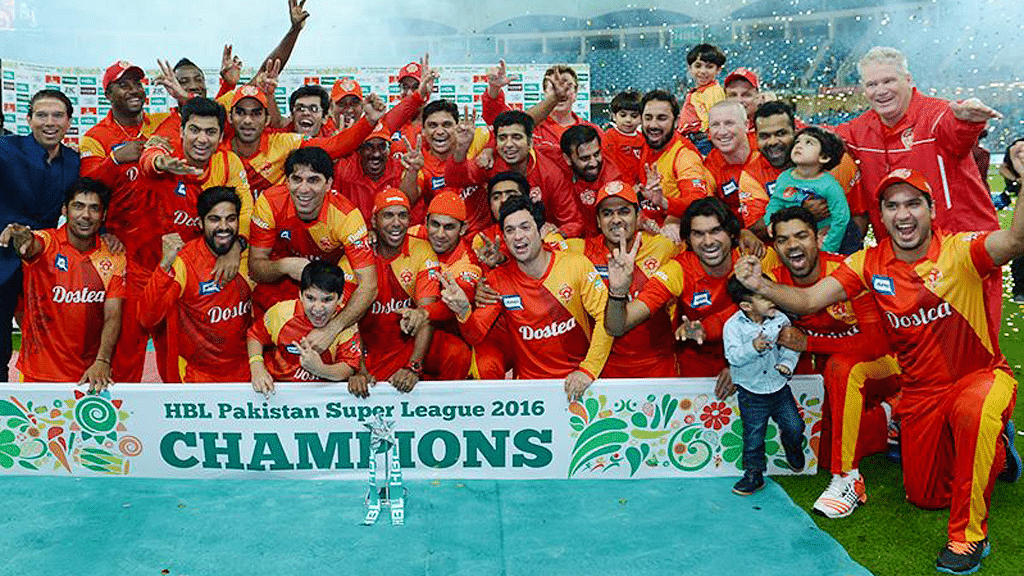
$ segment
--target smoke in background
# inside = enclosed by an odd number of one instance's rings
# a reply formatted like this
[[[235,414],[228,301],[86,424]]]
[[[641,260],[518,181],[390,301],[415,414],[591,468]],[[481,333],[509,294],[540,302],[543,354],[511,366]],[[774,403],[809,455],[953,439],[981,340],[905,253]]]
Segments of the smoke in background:
[[[424,0],[392,2],[307,0],[311,17],[292,55],[292,66],[402,65],[429,49],[436,63],[490,65],[499,58],[518,63],[585,62],[591,66],[593,88],[610,96],[625,88],[649,89],[659,87],[683,91],[689,86],[684,60],[686,50],[704,38],[723,47],[728,55],[727,70],[742,65],[755,68],[766,79],[765,87],[791,96],[817,95],[819,86],[856,84],[855,59],[872,45],[890,45],[906,51],[917,84],[924,93],[953,98],[980,97],[1008,116],[996,125],[987,143],[996,153],[1008,135],[1024,134],[1024,2],[1017,0],[733,0],[625,4],[604,0],[553,2],[549,0]],[[55,0],[17,0],[0,4],[0,57],[56,65],[100,67],[125,58],[151,69],[158,57],[174,61],[185,55],[205,68],[217,68],[223,44],[230,43],[247,64],[254,65],[274,47],[289,27],[287,0],[228,0],[132,3],[110,0],[71,3]],[[743,30],[733,26],[737,18],[759,18],[760,25]],[[827,12],[836,15],[833,28],[815,16]],[[854,9],[863,16],[849,17]]]

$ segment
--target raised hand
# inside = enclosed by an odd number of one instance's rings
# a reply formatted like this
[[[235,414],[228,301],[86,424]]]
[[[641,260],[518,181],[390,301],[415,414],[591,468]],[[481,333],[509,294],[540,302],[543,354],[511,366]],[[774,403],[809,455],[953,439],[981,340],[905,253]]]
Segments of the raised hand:
[[[371,93],[364,98],[363,105],[363,114],[367,121],[374,126],[377,124],[387,111],[387,107],[383,100],[377,95]]]
[[[483,246],[475,250],[478,260],[488,268],[493,268],[500,264],[503,259],[500,249],[500,240],[491,241],[485,234],[481,234],[480,237],[484,243]]]
[[[404,169],[417,173],[425,166],[425,158],[422,152],[422,134],[418,134],[416,138],[416,144],[414,148],[406,137],[403,133],[402,139],[407,151],[398,158]]]
[[[167,154],[161,154],[154,157],[154,166],[156,170],[177,175],[187,175],[200,176],[205,172],[198,168],[188,165],[186,161],[180,158],[173,157]]]
[[[746,255],[740,257],[734,265],[734,274],[739,281],[750,290],[757,292],[763,288],[763,273],[760,259],[752,255]]]
[[[184,242],[179,234],[175,232],[163,235],[161,238],[162,244],[162,255],[160,264],[163,269],[169,271],[177,255],[184,246]]]
[[[307,340],[303,340],[298,343],[300,351],[299,357],[302,368],[314,375],[319,375],[323,370],[324,365],[320,353],[317,352]]]
[[[620,295],[628,295],[631,284],[636,258],[641,242],[640,236],[638,233],[634,238],[634,244],[632,249],[627,249],[627,242],[624,236],[619,238],[619,247],[614,249],[608,260],[609,294]]]
[[[289,14],[292,28],[301,30],[304,26],[309,16],[308,12],[304,10],[305,0],[298,1],[294,0],[288,0]]]
[[[474,161],[478,167],[484,170],[490,170],[494,164],[494,148],[483,148],[477,155]]]
[[[950,108],[956,118],[959,120],[968,122],[979,123],[992,119],[998,120],[1003,118],[1003,115],[997,111],[987,106],[979,98],[973,97],[960,102],[950,101]]]
[[[240,79],[242,64],[241,59],[237,56],[233,56],[232,52],[233,50],[232,45],[226,44],[223,50],[220,72],[220,76],[224,83],[231,86],[237,85]]]
[[[161,72],[153,82],[164,87],[168,94],[170,96],[179,102],[179,104],[184,104],[191,96],[181,85],[178,81],[169,62],[158,58],[157,62]]]
[[[4,228],[0,235],[0,246],[4,247],[11,246],[15,249],[19,256],[24,257],[28,255],[34,240],[34,237],[31,228],[22,224],[12,223]]]
[[[441,276],[440,280],[441,286],[441,297],[442,301],[457,317],[462,318],[469,314],[471,308],[468,298],[465,292],[451,276],[449,272],[445,271]]]
[[[668,209],[668,202],[664,195],[661,185],[661,174],[653,164],[644,164],[645,177],[645,182],[640,191],[643,197],[654,206],[663,209]]]
[[[488,92],[490,96],[495,97],[499,94],[500,90],[510,83],[510,79],[507,74],[506,65],[505,60],[499,60],[498,66],[487,69]]]
[[[476,130],[476,123],[477,117],[475,108],[466,105],[455,130],[456,146],[454,155],[459,158],[465,158],[472,143]]]
[[[739,234],[739,247],[741,254],[748,254],[753,255],[759,258],[763,258],[767,251],[765,244],[752,232],[748,229],[742,229]]]
[[[429,53],[426,53],[420,61],[421,75],[420,85],[418,91],[424,100],[429,100],[431,96],[435,82],[439,77],[439,73],[430,67],[429,58]]]
[[[253,80],[254,85],[267,95],[268,99],[273,102],[277,86],[278,86],[279,75],[282,69],[282,63],[280,59],[273,59],[268,61],[265,68],[259,72]]]

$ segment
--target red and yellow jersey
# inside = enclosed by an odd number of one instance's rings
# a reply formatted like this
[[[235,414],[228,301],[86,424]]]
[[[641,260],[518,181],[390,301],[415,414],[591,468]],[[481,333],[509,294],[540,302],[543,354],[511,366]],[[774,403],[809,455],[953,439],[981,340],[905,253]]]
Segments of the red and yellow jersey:
[[[366,175],[362,168],[359,154],[353,154],[338,161],[335,168],[334,181],[334,186],[337,191],[351,202],[360,212],[366,220],[372,218],[374,200],[377,194],[391,188],[399,188],[402,180],[403,169],[399,160],[394,155],[387,157],[384,172],[380,178],[375,180]],[[414,221],[410,210],[410,223],[421,224],[422,220]],[[418,213],[423,216],[423,210]]]
[[[907,386],[914,389],[945,388],[973,371],[997,369],[1010,370],[998,346],[998,327],[986,312],[982,280],[999,271],[985,247],[986,232],[947,234],[934,231],[926,256],[912,264],[897,259],[889,240],[851,255],[832,275],[852,298],[866,288],[882,312],[890,342],[907,379]]]
[[[602,157],[606,163],[610,162],[617,167],[624,181],[631,184],[636,184],[639,180],[642,172],[641,155],[645,145],[645,140],[642,133],[639,129],[632,134],[626,134],[613,127],[605,132],[601,143]]]
[[[594,378],[600,376],[614,341],[604,328],[604,310],[607,299],[607,290],[593,264],[584,255],[562,251],[551,251],[549,265],[541,279],[533,278],[523,273],[514,261],[497,268],[487,275],[487,282],[502,295],[500,302],[476,310],[461,321],[463,335],[472,346],[485,341],[494,324],[499,321],[507,333],[505,340],[511,345],[515,372],[518,378],[529,379],[563,378],[579,369]]]
[[[346,198],[334,191],[327,192],[319,215],[315,220],[308,222],[301,220],[296,213],[288,188],[284,185],[269,189],[256,200],[251,229],[250,246],[254,248],[271,249],[270,258],[274,260],[291,256],[337,263],[344,255],[356,270],[374,266],[374,257],[368,243],[366,223],[361,213]],[[298,292],[298,284],[289,277],[284,277],[277,282],[256,284],[253,296],[257,309],[265,310],[277,302],[293,299]]]
[[[580,214],[583,228],[581,236],[585,238],[599,234],[596,221],[597,209],[596,201],[598,191],[609,182],[622,179],[618,169],[613,163],[605,161],[597,178],[594,182],[589,182],[573,174],[571,178],[573,197],[577,204],[577,208]]]
[[[710,108],[721,101],[725,100],[726,96],[722,85],[715,81],[706,85],[691,89],[687,94],[680,112],[680,118],[678,122],[678,129],[680,133],[706,132],[708,128]]]
[[[471,246],[475,253],[485,247],[485,238],[496,243],[506,259],[511,258],[511,254],[504,242],[500,225],[495,223],[472,237],[471,242]],[[551,232],[542,239],[544,245],[551,249],[556,251],[567,250],[569,246],[566,239],[559,232]]]
[[[460,195],[466,203],[467,213],[467,235],[473,234],[488,226],[492,220],[485,184],[472,184],[465,186],[449,186],[445,179],[445,172],[452,158],[440,159],[425,146],[423,152],[425,162],[424,166],[418,173],[416,182],[422,194],[413,207],[410,222],[417,223],[425,221],[426,209],[435,195],[443,191],[451,191]],[[487,144],[490,136],[486,128],[477,128],[467,156],[472,161]]]
[[[126,287],[126,263],[123,255],[112,254],[103,242],[96,239],[94,248],[81,253],[69,242],[66,228],[35,231],[34,236],[42,243],[43,249],[34,259],[24,261],[23,297],[24,315],[22,322],[23,335],[18,367],[26,381],[77,382],[97,358],[104,321],[104,307],[107,300],[124,299]]]
[[[177,363],[179,376],[182,382],[248,382],[249,374],[245,336],[252,322],[250,286],[246,279],[246,259],[243,258],[239,273],[229,282],[222,286],[213,281],[213,270],[217,258],[209,249],[204,238],[197,238],[188,242],[177,255],[169,273],[159,267],[152,275],[140,299],[138,315],[140,323],[145,327],[155,326],[166,319],[171,343],[171,360]]]
[[[447,272],[468,294],[472,299],[477,284],[482,277],[483,271],[473,252],[468,246],[464,240],[460,240],[454,249],[444,254],[436,255],[440,264],[441,272]]]
[[[835,303],[815,313],[797,317],[792,324],[803,329],[808,334],[808,352],[824,354],[863,352],[865,356],[879,356],[887,352],[888,347],[879,312],[870,294],[866,291],[862,291],[853,298]],[[790,286],[798,286],[790,271],[781,261],[774,248],[769,248],[762,262],[762,269],[772,280]],[[843,264],[845,256],[826,252],[819,252],[820,277],[833,274]],[[811,283],[821,278],[810,278]]]
[[[276,303],[248,330],[248,337],[261,343],[264,348],[264,363],[270,375],[278,382],[319,381],[323,379],[314,375],[302,368],[300,361],[301,350],[298,343],[314,329],[306,316],[300,300],[289,300]],[[362,346],[357,328],[353,325],[342,332],[321,355],[323,362],[328,365],[343,363],[358,371]]]
[[[653,165],[657,170],[661,178],[661,186],[670,207],[666,210],[655,206],[646,201],[642,202],[643,212],[650,218],[661,224],[667,215],[681,215],[693,200],[711,195],[713,179],[705,167],[700,153],[690,141],[678,134],[674,134],[672,139],[662,148],[657,150],[645,145],[641,158],[641,165]],[[646,174],[641,171],[640,180],[642,184],[646,184]]]
[[[764,187],[752,180],[742,178],[742,174],[751,166],[756,163],[761,155],[756,149],[752,150],[746,162],[742,164],[730,164],[718,149],[714,147],[703,162],[711,178],[713,193],[727,205],[741,221],[745,228],[763,219],[769,199]]]
[[[563,125],[554,120],[550,115],[536,125],[533,131],[533,142],[537,149],[547,149],[560,152],[560,140],[565,131],[576,125],[585,125],[593,127],[601,134],[602,130],[597,126],[588,121],[581,118],[574,112],[570,112],[572,123]],[[486,91],[480,95],[482,118],[487,125],[493,125],[494,120],[500,113],[513,109],[506,102],[504,90],[500,90],[497,98],[492,98]],[[516,109],[523,110],[523,104],[517,104]]]
[[[201,176],[179,175],[158,171],[153,163],[157,155],[167,154],[167,150],[161,147],[149,147],[143,154],[140,163],[144,185],[153,190],[157,198],[162,218],[162,233],[178,233],[183,241],[187,242],[202,235],[202,226],[197,209],[197,200],[202,191],[213,187],[222,186],[233,187],[241,202],[241,210],[239,216],[239,235],[248,238],[253,210],[253,198],[248,183],[245,169],[237,155],[220,149],[212,155]]]
[[[162,122],[168,117],[168,113],[142,114],[142,121],[139,125],[131,126],[123,126],[116,121],[110,111],[101,121],[88,130],[82,138],[79,147],[81,162],[80,175],[84,177],[98,178],[94,173],[97,170],[105,170],[110,166],[117,166],[112,159],[111,153],[120,146],[135,141],[144,141],[153,135]]]
[[[380,379],[387,379],[396,371],[406,366],[413,351],[415,336],[403,334],[400,325],[401,314],[397,310],[417,307],[426,309],[434,320],[435,312],[448,307],[438,301],[440,296],[440,264],[428,241],[406,235],[405,243],[397,255],[390,259],[374,254],[378,289],[376,298],[359,322],[366,351],[366,365],[370,373]],[[426,299],[434,300],[432,305],[424,306],[416,304]],[[346,259],[340,264],[347,272],[352,269]]]
[[[668,377],[677,375],[672,321],[667,306],[652,311],[649,318],[615,340],[601,377],[624,378],[642,374],[647,377]],[[641,232],[641,244],[636,258],[629,293],[630,298],[636,298],[646,285],[650,277],[675,256],[679,250],[675,243],[662,236]],[[608,281],[608,262],[609,250],[605,243],[604,236],[595,236],[585,240],[573,239],[568,240],[570,251],[584,254],[593,264],[606,285]]]

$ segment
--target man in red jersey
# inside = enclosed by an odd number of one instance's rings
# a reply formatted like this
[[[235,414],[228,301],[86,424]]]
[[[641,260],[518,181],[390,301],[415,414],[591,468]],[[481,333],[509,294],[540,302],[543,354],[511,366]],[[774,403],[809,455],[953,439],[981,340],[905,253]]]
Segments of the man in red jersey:
[[[513,350],[514,371],[518,378],[531,379],[564,378],[565,391],[570,402],[580,399],[588,386],[601,374],[612,345],[612,339],[604,329],[604,307],[607,291],[592,263],[582,255],[565,251],[551,251],[544,246],[540,231],[544,222],[542,208],[526,196],[516,194],[502,205],[500,219],[505,243],[509,246],[513,261],[490,272],[487,280],[501,295],[500,302],[472,310],[467,295],[453,280],[444,277],[442,299],[456,314],[462,324],[462,333],[472,345],[485,341],[493,329],[503,330],[501,335]]]
[[[285,123],[283,130],[287,132],[294,132],[307,137],[328,137],[337,133],[337,126],[329,114],[331,101],[328,94],[324,88],[318,85],[303,85],[296,89],[289,97],[289,105],[290,117]]]
[[[865,482],[859,471],[860,457],[887,449],[887,432],[893,409],[891,397],[898,394],[900,370],[895,358],[890,352],[881,317],[869,294],[865,291],[851,299],[842,301],[813,314],[800,316],[780,332],[778,344],[803,353],[797,373],[821,373],[824,377],[827,403],[822,424],[822,440],[830,438],[829,444],[819,447],[820,461],[827,464],[832,474],[832,481],[813,506],[813,510],[829,518],[840,518],[850,515],[858,505],[867,501]],[[809,286],[841,267],[844,256],[819,251],[819,237],[816,218],[802,206],[784,208],[772,216],[771,225],[774,247],[761,263],[771,280],[792,286]]]
[[[638,198],[633,187],[623,182],[614,180],[604,185],[598,192],[596,200],[596,227],[601,233],[585,240],[571,239],[567,241],[570,250],[583,254],[594,264],[603,281],[608,282],[609,254],[624,243],[629,251],[635,242],[640,244],[628,294],[609,294],[609,298],[635,298],[642,290],[652,275],[677,254],[678,249],[674,243],[662,236],[638,231],[640,215]],[[678,375],[672,335],[672,321],[666,308],[659,308],[647,319],[622,336],[616,338],[601,376],[605,378],[627,378],[642,374],[646,377],[670,377]]]
[[[433,328],[434,323],[452,318],[450,311],[438,300],[440,267],[429,242],[408,235],[409,221],[409,201],[398,189],[390,189],[379,194],[374,204],[373,223],[376,239],[373,249],[379,288],[374,304],[359,322],[366,353],[366,370],[377,380],[387,379],[400,390],[409,391],[420,379],[461,380],[469,373],[471,355],[468,346],[454,335]],[[342,260],[342,268],[349,264]]]
[[[720,199],[709,197],[694,201],[683,215],[680,235],[686,239],[689,249],[675,256],[654,273],[639,294],[630,298],[637,255],[643,243],[634,243],[632,249],[627,249],[624,237],[608,262],[609,292],[618,297],[609,299],[605,315],[608,332],[614,336],[621,337],[674,300],[678,300],[676,339],[682,342],[677,347],[680,375],[688,377],[716,377],[728,368],[721,341],[723,324],[738,309],[726,291],[726,285],[735,260],[740,255],[734,250],[738,245],[740,222]]]
[[[325,328],[331,319],[344,311],[345,274],[337,265],[322,261],[307,263],[302,272],[298,298],[277,303],[257,319],[249,330],[247,340],[252,385],[255,391],[268,397],[275,392],[275,382],[344,381],[350,378],[360,366],[361,346],[359,334],[355,326],[351,326],[335,337],[323,352],[315,350],[308,337],[312,331]]]
[[[582,219],[583,231],[580,236],[586,238],[599,234],[596,224],[596,199],[599,191],[609,182],[622,180],[619,169],[612,163],[605,161],[602,154],[601,133],[591,125],[577,124],[564,131],[561,137],[560,146],[563,158],[571,171],[572,195]]]
[[[645,200],[642,205],[646,215],[661,225],[663,234],[678,242],[678,218],[694,200],[707,196],[711,193],[711,178],[703,164],[701,154],[691,142],[675,130],[676,121],[679,115],[679,104],[674,96],[662,90],[656,90],[646,93],[641,101],[641,124],[646,144],[641,156],[641,166],[651,166],[654,170],[645,170],[640,174],[641,184],[647,185],[656,171],[664,197],[669,200],[669,210]]]
[[[362,105],[364,97],[361,85],[353,79],[348,77],[338,79],[331,88],[331,104],[330,115],[337,129],[346,129],[353,125],[362,115]]]
[[[326,327],[313,332],[312,341],[321,352],[344,330],[355,324],[369,308],[377,293],[378,279],[367,237],[366,223],[359,211],[344,197],[332,191],[333,168],[329,155],[320,148],[301,148],[291,153],[285,163],[286,185],[271,188],[258,199],[254,210],[251,244],[248,258],[250,276],[257,284],[254,289],[253,300],[257,314],[262,313],[278,302],[290,299],[296,292],[304,270],[310,261],[321,260],[336,262],[345,254],[357,280],[357,285],[348,299],[344,310],[332,318]]]
[[[467,205],[468,229],[466,233],[472,235],[488,226],[491,222],[486,195],[479,184],[460,188],[448,186],[444,177],[445,171],[451,160],[456,144],[456,130],[460,119],[458,107],[448,100],[441,99],[428,103],[423,110],[423,125],[422,138],[415,141],[415,145],[406,142],[407,152],[400,158],[404,171],[399,188],[408,196],[413,206],[412,223],[422,223],[426,207],[435,195],[443,191],[454,191],[461,195]],[[483,127],[476,129],[468,154],[468,158],[474,158],[489,140],[489,132]]]
[[[524,175],[530,183],[530,198],[542,202],[547,221],[553,224],[567,237],[578,237],[583,231],[583,220],[570,192],[572,187],[562,166],[548,155],[533,149],[533,119],[522,111],[507,111],[498,115],[493,124],[497,155],[491,168],[485,169],[467,160],[467,155],[475,133],[475,114],[464,115],[456,132],[457,143],[453,156],[453,162],[446,167],[444,178],[448,185],[461,187],[484,184],[492,177],[501,172],[512,170]]]
[[[185,242],[175,233],[165,234],[162,239],[163,251],[159,268],[150,278],[139,302],[139,320],[144,327],[151,328],[166,320],[171,343],[169,364],[176,367],[180,382],[249,382],[249,369],[246,361],[245,336],[251,323],[250,287],[244,270],[229,281],[221,284],[214,275],[217,259],[235,247],[239,232],[241,200],[234,189],[222,185],[203,190],[197,198],[197,211],[202,227],[202,237]]]
[[[377,195],[385,190],[399,187],[403,177],[403,166],[398,155],[391,155],[392,143],[387,129],[379,125],[358,147],[355,153],[340,159],[335,166],[334,177],[337,191],[353,203],[366,218],[372,214],[374,202]],[[422,210],[420,216],[422,221]]]
[[[744,171],[759,158],[759,152],[752,149],[748,135],[746,115],[741,103],[731,100],[726,100],[713,105],[708,112],[708,136],[714,147],[704,160],[704,164],[712,179],[712,189],[715,195],[724,201],[742,222],[744,227],[750,229],[760,236],[764,236],[764,225],[762,221],[769,198],[763,187],[740,177]]]
[[[897,169],[879,183],[877,194],[883,221],[890,235],[877,246],[852,254],[838,269],[809,288],[792,288],[763,279],[759,260],[745,257],[736,264],[736,276],[749,288],[793,312],[808,314],[867,290],[887,320],[889,339],[904,373],[902,397],[897,412],[901,419],[903,477],[908,501],[924,508],[950,507],[947,544],[935,563],[940,572],[972,573],[988,553],[987,521],[995,477],[1004,467],[1008,454],[1018,463],[1012,443],[1003,432],[1015,406],[1017,384],[998,346],[998,325],[987,311],[983,284],[990,275],[999,275],[999,266],[1024,253],[1024,209],[1015,211],[1010,229],[990,232],[950,233],[932,227],[936,212],[931,187],[922,173],[907,169]],[[1012,151],[1014,164],[1024,169],[1024,144]]]
[[[123,255],[114,255],[98,237],[110,196],[110,190],[97,181],[83,178],[71,186],[65,194],[63,212],[68,222],[63,228],[34,231],[24,225],[11,223],[0,234],[0,246],[11,246],[23,262],[23,302],[24,306],[22,346],[17,366],[26,382],[69,382],[88,383],[92,392],[103,390],[111,383],[111,360],[120,327],[121,310],[125,287],[125,260]]]

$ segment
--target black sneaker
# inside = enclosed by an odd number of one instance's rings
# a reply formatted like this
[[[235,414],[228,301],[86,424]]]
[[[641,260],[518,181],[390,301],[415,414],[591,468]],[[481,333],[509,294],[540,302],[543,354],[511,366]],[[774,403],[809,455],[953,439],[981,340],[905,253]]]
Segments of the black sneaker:
[[[805,456],[802,447],[801,447],[792,451],[786,450],[785,455],[787,463],[793,472],[801,472],[805,465]]]
[[[988,538],[975,542],[969,542],[949,541],[946,546],[940,553],[936,563],[936,569],[941,572],[952,574],[972,574],[980,568],[980,561],[989,555],[991,549]]]
[[[1008,420],[1003,430],[1002,435],[1005,442],[1005,463],[1002,472],[998,475],[998,479],[1009,483],[1013,483],[1020,479],[1022,471],[1022,460],[1015,446],[1016,431],[1014,421]]]
[[[764,487],[764,482],[762,472],[755,470],[746,470],[743,477],[733,487],[733,493],[743,496],[750,496],[759,490]]]

